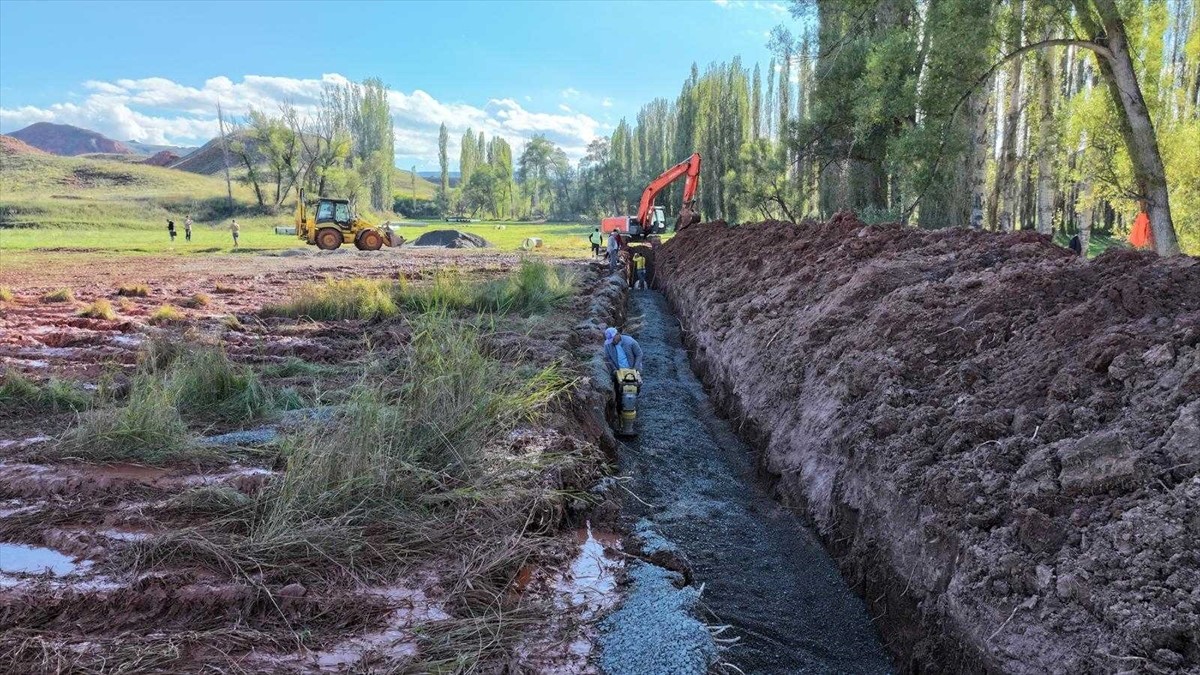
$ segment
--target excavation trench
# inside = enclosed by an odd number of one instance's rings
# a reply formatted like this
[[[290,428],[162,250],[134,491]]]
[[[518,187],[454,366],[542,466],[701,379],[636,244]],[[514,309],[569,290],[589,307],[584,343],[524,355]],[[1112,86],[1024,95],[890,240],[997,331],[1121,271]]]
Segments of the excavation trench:
[[[887,673],[891,667],[862,602],[843,581],[836,566],[802,521],[774,500],[756,473],[752,451],[717,413],[693,371],[681,339],[680,325],[664,296],[652,291],[633,291],[630,301],[631,322],[642,321],[636,335],[644,352],[645,385],[639,400],[639,437],[625,440],[619,452],[621,474],[630,478],[623,511],[627,526],[644,538],[662,535],[686,561],[692,587],[704,587],[699,601],[707,624],[730,626],[719,637],[738,639],[721,659],[748,673],[844,672]]]

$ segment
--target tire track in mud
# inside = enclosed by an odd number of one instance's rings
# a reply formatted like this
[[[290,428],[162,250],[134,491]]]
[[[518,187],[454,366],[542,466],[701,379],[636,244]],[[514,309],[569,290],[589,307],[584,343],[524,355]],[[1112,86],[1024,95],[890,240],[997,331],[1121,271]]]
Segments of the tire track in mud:
[[[636,335],[644,351],[644,384],[639,401],[639,437],[621,443],[620,472],[633,478],[630,487],[639,499],[627,499],[623,511],[631,526],[642,517],[679,549],[690,565],[693,586],[705,585],[701,603],[712,613],[711,623],[728,624],[739,641],[724,658],[747,673],[887,673],[892,669],[861,600],[846,586],[833,561],[801,521],[773,500],[756,477],[752,453],[714,409],[689,364],[677,320],[661,293],[635,290],[631,298],[630,316],[642,315],[642,326]]]

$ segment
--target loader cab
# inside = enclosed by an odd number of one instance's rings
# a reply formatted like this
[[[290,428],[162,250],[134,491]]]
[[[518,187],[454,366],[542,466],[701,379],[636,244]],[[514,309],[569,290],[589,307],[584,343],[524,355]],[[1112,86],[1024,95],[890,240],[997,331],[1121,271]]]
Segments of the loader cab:
[[[318,203],[315,212],[315,222],[318,226],[324,223],[333,223],[343,229],[350,229],[353,218],[348,200],[321,198]]]

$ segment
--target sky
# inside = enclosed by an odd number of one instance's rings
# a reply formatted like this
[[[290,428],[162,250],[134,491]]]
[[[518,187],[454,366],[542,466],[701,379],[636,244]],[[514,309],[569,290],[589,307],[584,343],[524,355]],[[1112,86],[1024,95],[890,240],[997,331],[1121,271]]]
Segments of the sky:
[[[114,139],[159,144],[198,145],[217,135],[216,104],[238,117],[253,107],[273,112],[283,99],[310,110],[323,86],[379,76],[388,86],[396,134],[397,165],[437,170],[437,127],[445,121],[451,135],[451,167],[457,167],[458,139],[467,128],[507,138],[516,149],[533,134],[542,133],[577,160],[593,137],[608,135],[623,116],[632,121],[641,105],[656,97],[676,98],[693,62],[703,67],[740,55],[747,67],[770,60],[766,37],[773,26],[794,24],[783,2],[763,0],[699,0],[527,2],[36,2],[0,0],[0,132],[9,132],[41,120],[94,129]]]

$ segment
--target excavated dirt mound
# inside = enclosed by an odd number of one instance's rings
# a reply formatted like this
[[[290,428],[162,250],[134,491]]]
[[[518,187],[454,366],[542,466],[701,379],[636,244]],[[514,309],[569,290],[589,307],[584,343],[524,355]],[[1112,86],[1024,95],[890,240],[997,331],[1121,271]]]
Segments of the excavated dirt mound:
[[[700,370],[722,404],[762,448],[762,464],[777,480],[777,495],[806,512],[851,583],[866,599],[902,669],[926,672],[1197,672],[1200,658],[1200,261],[1119,250],[1085,263],[1036,233],[998,235],[962,230],[924,231],[896,226],[867,226],[841,213],[831,223],[763,223],[731,228],[720,222],[691,226],[661,248],[657,259],[659,282],[679,312]]]
[[[490,243],[480,236],[454,229],[447,230],[435,230],[424,233],[414,241],[414,245],[421,246],[432,246],[450,248],[484,248],[489,247]]]

